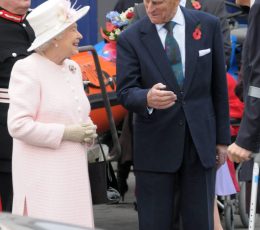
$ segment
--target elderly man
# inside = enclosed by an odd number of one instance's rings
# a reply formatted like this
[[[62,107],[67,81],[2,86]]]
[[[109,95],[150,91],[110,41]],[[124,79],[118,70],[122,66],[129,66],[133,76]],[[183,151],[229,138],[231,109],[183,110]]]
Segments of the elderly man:
[[[34,33],[25,18],[31,2],[30,0],[0,0],[0,76],[0,150],[0,193],[3,211],[7,211],[10,212],[12,208],[12,199],[13,195],[12,184],[11,162],[12,158],[12,139],[9,134],[7,128],[7,112],[9,107],[8,86],[9,86],[10,74],[13,66],[16,61],[29,55],[27,51],[34,38]]]
[[[180,189],[180,207],[183,229],[188,230],[192,229],[213,230],[213,208],[215,189],[216,156],[225,154],[226,146],[230,141],[228,104],[223,43],[219,20],[214,16],[198,11],[190,10],[179,6],[179,0],[144,0],[145,8],[148,16],[138,21],[120,35],[117,44],[117,91],[119,101],[130,111],[135,113],[133,133],[134,142],[134,168],[136,177],[139,230],[171,230],[173,222],[175,188]]]
[[[231,51],[230,30],[227,18],[228,14],[225,5],[225,1],[223,0],[201,0],[197,1],[189,0],[180,0],[180,5],[189,9],[192,9],[201,11],[212,14],[219,18],[220,22],[221,28],[224,44],[224,48],[226,64],[229,65],[229,60]],[[134,17],[134,21],[135,21],[146,15],[146,12],[143,4],[139,4],[134,7],[135,16]]]

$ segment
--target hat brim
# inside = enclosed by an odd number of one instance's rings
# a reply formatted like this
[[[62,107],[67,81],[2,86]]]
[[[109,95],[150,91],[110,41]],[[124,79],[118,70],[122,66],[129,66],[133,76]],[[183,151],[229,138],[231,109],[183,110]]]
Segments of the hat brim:
[[[74,23],[87,14],[90,8],[89,6],[85,6],[78,10],[77,11],[75,15],[74,14],[73,19],[61,26],[59,29],[51,30],[37,37],[36,38],[28,49],[27,51],[29,52],[34,50],[38,48],[55,37],[61,33]]]

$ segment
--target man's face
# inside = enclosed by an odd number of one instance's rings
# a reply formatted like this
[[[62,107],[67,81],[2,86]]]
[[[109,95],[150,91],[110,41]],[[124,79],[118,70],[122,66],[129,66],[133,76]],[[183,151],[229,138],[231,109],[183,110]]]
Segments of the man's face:
[[[26,13],[31,4],[31,0],[0,0],[0,6],[12,13],[22,15]]]
[[[162,24],[167,22],[171,20],[174,16],[177,10],[180,0],[144,0],[144,5],[146,9],[147,14],[150,19],[152,23],[157,24]]]

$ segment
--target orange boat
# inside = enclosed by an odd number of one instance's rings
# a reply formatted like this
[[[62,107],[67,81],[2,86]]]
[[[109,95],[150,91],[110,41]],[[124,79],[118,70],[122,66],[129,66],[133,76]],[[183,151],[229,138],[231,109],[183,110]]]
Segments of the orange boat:
[[[82,71],[84,85],[85,91],[88,96],[89,100],[91,104],[91,111],[90,115],[93,121],[97,126],[97,131],[99,134],[108,131],[110,127],[109,122],[105,108],[104,104],[101,90],[93,57],[91,53],[87,52],[81,52],[71,58],[78,63]],[[108,97],[111,105],[112,115],[116,125],[118,125],[123,119],[128,112],[118,103],[116,95],[116,85],[115,81],[116,73],[116,67],[114,62],[108,61],[101,57],[99,57],[99,60],[102,72],[102,76],[105,84]]]

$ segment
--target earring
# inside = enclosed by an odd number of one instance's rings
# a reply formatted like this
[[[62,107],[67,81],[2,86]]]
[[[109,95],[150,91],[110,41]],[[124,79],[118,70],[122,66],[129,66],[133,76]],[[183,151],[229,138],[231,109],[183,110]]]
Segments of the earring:
[[[56,43],[54,44],[55,48],[58,48],[58,44]]]

